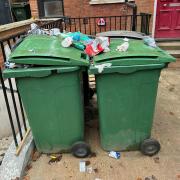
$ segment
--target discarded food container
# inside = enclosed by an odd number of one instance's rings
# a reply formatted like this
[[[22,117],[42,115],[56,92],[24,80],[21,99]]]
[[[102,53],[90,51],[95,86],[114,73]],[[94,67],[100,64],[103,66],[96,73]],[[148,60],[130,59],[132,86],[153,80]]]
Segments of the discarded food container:
[[[157,91],[159,78],[161,70],[166,67],[169,62],[175,61],[175,59],[164,51],[159,48],[153,48],[144,44],[143,40],[137,40],[129,39],[129,49],[125,52],[116,51],[116,47],[122,43],[123,39],[111,39],[110,52],[104,53],[94,57],[94,65],[91,65],[90,72],[94,74],[96,79],[97,97],[99,113],[100,132],[101,144],[103,148],[108,151],[112,151],[135,150],[140,148],[142,152],[147,155],[154,155],[159,151],[160,147],[159,142],[150,138]],[[108,63],[112,66],[103,66]]]
[[[40,35],[30,35],[23,40],[17,47],[11,55],[9,61],[17,64],[22,67],[11,69],[5,69],[3,73],[4,77],[8,78],[12,77],[16,79],[18,90],[23,103],[32,132],[37,149],[41,152],[46,153],[56,153],[62,151],[69,151],[73,145],[73,154],[79,157],[84,157],[90,153],[90,148],[83,142],[84,136],[84,125],[83,114],[84,116],[83,108],[82,73],[84,68],[86,68],[89,64],[88,60],[81,58],[81,51],[73,48],[62,48],[59,38],[54,36]]]

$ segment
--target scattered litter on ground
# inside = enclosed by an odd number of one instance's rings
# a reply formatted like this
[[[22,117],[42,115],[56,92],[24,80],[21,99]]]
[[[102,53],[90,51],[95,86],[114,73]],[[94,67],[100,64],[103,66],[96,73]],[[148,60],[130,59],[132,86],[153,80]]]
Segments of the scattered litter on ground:
[[[50,155],[50,159],[51,158],[48,163],[49,164],[55,163],[59,162],[62,158],[62,154],[58,155],[59,156],[55,155]]]
[[[109,156],[116,159],[120,159],[120,152],[110,151],[109,154]]]
[[[159,162],[160,158],[159,157],[155,157],[153,158],[155,163],[160,163],[160,160]]]
[[[93,168],[91,167],[87,167],[86,170],[87,173],[92,174],[93,172]]]
[[[155,175],[153,175],[149,177],[145,177],[145,179],[143,180],[158,180]]]
[[[84,173],[85,171],[86,173],[86,161],[82,160],[79,162],[79,171]]]
[[[90,167],[86,167],[89,166],[91,164],[90,161],[86,160],[80,160],[79,165],[79,171],[85,173],[85,172],[90,174],[94,173],[98,173],[98,169],[96,168]]]
[[[90,174],[94,173],[98,173],[98,169],[96,168],[91,167],[87,167],[86,170],[86,172]]]

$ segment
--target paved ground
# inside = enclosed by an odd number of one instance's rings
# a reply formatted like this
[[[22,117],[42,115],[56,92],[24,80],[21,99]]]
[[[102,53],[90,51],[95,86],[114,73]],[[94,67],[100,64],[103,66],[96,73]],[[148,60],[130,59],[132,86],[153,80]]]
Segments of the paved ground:
[[[0,166],[1,164],[1,163],[5,154],[5,153],[7,150],[13,139],[11,135],[10,137],[5,137],[1,139],[0,140]]]
[[[99,143],[97,129],[95,124],[88,124],[86,132],[86,139],[90,144],[94,152],[96,152],[96,157],[87,158],[90,162],[89,166],[94,168],[96,172],[90,173],[79,173],[79,159],[74,158],[69,154],[63,154],[62,161],[48,165],[49,158],[47,155],[43,155],[36,161],[31,163],[25,179],[36,180],[65,180],[69,179],[76,180],[94,180],[98,178],[102,180],[180,180],[180,69],[169,69],[162,72],[160,80],[160,84],[158,93],[156,111],[154,119],[154,123],[152,132],[152,136],[160,141],[162,148],[158,155],[154,157],[149,157],[143,156],[139,151],[129,152],[123,152],[121,158],[118,160],[108,157],[108,154],[101,149]]]

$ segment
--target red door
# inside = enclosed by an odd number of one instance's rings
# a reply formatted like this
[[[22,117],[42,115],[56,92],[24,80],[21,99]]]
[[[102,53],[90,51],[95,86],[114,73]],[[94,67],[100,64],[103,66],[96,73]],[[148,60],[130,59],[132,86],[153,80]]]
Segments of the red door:
[[[158,0],[157,7],[156,25],[155,32],[155,38],[180,38],[180,0]]]

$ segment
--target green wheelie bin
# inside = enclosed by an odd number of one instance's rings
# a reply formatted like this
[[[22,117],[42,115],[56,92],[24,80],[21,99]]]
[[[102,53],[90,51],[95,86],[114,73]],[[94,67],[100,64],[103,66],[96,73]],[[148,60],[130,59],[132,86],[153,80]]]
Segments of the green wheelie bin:
[[[164,51],[159,48],[153,48],[144,44],[143,40],[137,40],[129,39],[129,49],[125,52],[116,51],[116,47],[122,43],[123,39],[111,39],[110,52],[104,53],[98,56],[94,57],[94,63],[90,69],[90,73],[95,73],[97,93],[97,100],[99,112],[100,136],[102,148],[108,151],[113,151],[133,150],[140,149],[145,155],[155,155],[160,149],[160,145],[158,141],[150,138],[154,111],[160,73],[162,69],[166,67],[169,62],[175,61],[175,59]]]
[[[30,6],[28,2],[17,2],[19,3],[14,3],[11,5],[13,14],[15,18],[16,21],[20,21],[28,19],[32,18],[31,17],[31,13]]]
[[[84,123],[83,100],[82,75],[83,69],[89,65],[89,61],[81,57],[81,51],[70,47],[66,48],[61,47],[60,38],[54,36],[40,35],[30,35],[21,42],[12,53],[9,61],[16,64],[17,68],[4,70],[3,74],[5,78],[15,78],[16,80],[18,90],[20,94],[31,129],[37,149],[41,152],[46,153],[54,153],[72,150],[72,152],[75,156],[84,157],[90,153],[90,148],[84,141]]]

